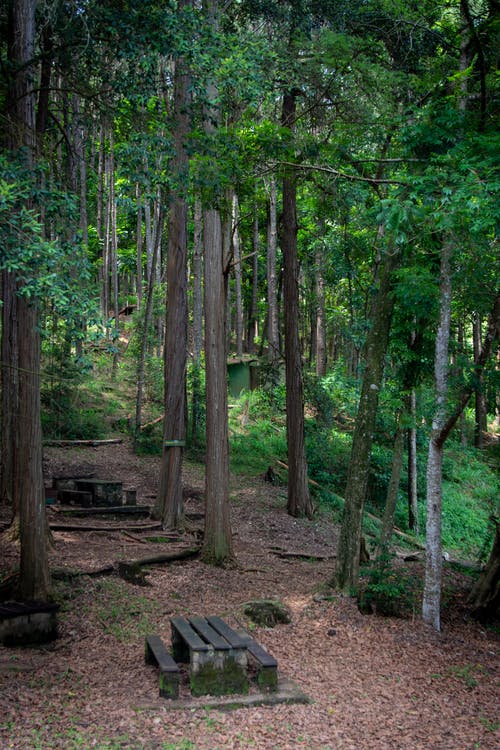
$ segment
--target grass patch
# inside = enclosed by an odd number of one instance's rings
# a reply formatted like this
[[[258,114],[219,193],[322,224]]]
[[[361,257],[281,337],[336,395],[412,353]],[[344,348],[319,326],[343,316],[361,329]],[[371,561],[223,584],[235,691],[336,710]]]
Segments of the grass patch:
[[[161,612],[160,604],[146,597],[134,593],[128,585],[123,581],[115,579],[101,580],[96,586],[96,594],[91,613],[101,624],[105,632],[111,634],[119,641],[130,640],[140,636],[144,636],[155,628],[154,620]]]

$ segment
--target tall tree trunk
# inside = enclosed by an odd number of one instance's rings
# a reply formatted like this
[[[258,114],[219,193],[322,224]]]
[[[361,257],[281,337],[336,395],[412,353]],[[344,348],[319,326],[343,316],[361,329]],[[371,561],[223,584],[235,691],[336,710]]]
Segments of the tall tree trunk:
[[[345,493],[345,501],[337,561],[336,584],[341,590],[349,590],[358,585],[359,571],[359,560],[364,502],[367,490],[373,435],[390,329],[394,301],[391,292],[392,275],[399,261],[399,255],[394,252],[388,252],[384,257],[381,269],[378,288],[373,304],[371,319],[371,326],[368,332],[364,352],[365,367],[359,404],[355,425]]]
[[[272,368],[277,369],[280,353],[279,328],[278,301],[277,258],[277,192],[276,179],[272,175],[269,188],[269,208],[268,227],[267,250],[267,302],[268,310],[267,333],[269,352],[269,360]]]
[[[206,374],[206,469],[205,488],[206,502],[204,543],[202,554],[203,559],[209,563],[221,565],[231,561],[233,554],[229,509],[229,453],[227,403],[225,312],[224,302],[226,287],[224,268],[222,230],[220,215],[217,209],[204,210],[205,290],[205,352]]]
[[[138,443],[142,419],[142,410],[144,387],[144,378],[146,358],[149,347],[149,338],[152,315],[154,288],[154,276],[150,273],[146,294],[146,302],[144,307],[142,336],[140,353],[137,368],[137,383],[134,434],[134,443],[136,450]],[[159,244],[156,243],[153,253],[153,260],[159,251]]]
[[[230,519],[229,494],[229,450],[228,427],[226,340],[226,301],[228,266],[229,258],[225,257],[220,211],[216,200],[209,206],[205,206],[203,214],[205,280],[204,285],[206,389],[206,464],[205,487],[205,528],[202,558],[210,564],[221,565],[231,563],[234,557]],[[214,134],[219,118],[219,113],[213,104],[206,107],[205,116],[205,132],[209,137]],[[206,0],[204,7],[208,23],[214,31],[218,28],[219,12],[217,0]],[[207,87],[207,100],[212,103],[218,101],[218,92],[214,83],[210,82]]]
[[[394,524],[394,520],[397,503],[401,475],[402,471],[405,439],[405,431],[402,429],[398,419],[398,423],[393,448],[393,453],[391,475],[388,487],[380,537],[377,553],[378,559],[389,551]]]
[[[5,270],[1,273],[2,291],[2,323],[1,356],[2,365],[1,372],[1,434],[0,501],[9,504],[12,508],[15,517],[19,510],[17,503],[18,499],[15,489],[15,460],[18,453],[17,441],[18,437],[17,425],[19,409],[19,356],[17,319],[18,321],[16,285],[14,274]]]
[[[18,399],[14,425],[16,454],[14,458],[14,505],[19,508],[21,552],[19,590],[23,599],[46,601],[50,594],[50,579],[47,550],[47,530],[42,465],[42,445],[40,411],[40,384],[39,380],[40,360],[38,307],[35,301],[19,295],[16,303],[17,320],[6,321],[17,325],[18,361]],[[32,167],[36,148],[35,121],[35,105],[33,81],[33,63],[35,28],[35,0],[14,0],[10,6],[8,35],[8,56],[10,76],[7,103],[7,118],[8,146],[15,157],[19,148],[25,148],[26,166]],[[9,278],[9,291],[14,291],[15,287]],[[17,290],[22,293],[22,283],[16,282]],[[9,331],[4,329],[1,334],[9,336]],[[15,402],[8,407],[16,406]]]
[[[313,504],[309,493],[307,464],[305,450],[304,425],[304,407],[301,351],[299,337],[299,267],[297,251],[296,186],[295,174],[288,171],[283,178],[283,229],[282,244],[284,272],[285,350],[286,374],[286,412],[288,463],[288,493],[287,510],[290,515],[297,517],[313,517]],[[294,126],[296,107],[296,93],[292,91],[284,94],[282,112],[282,125],[292,130]]]
[[[442,468],[443,446],[439,439],[446,420],[446,403],[448,383],[448,353],[450,333],[451,307],[451,266],[452,248],[451,243],[445,242],[442,249],[440,275],[440,315],[435,345],[434,384],[435,409],[428,452],[427,477],[426,561],[425,577],[422,610],[423,621],[440,631],[440,611],[442,567],[441,511],[442,505]]]
[[[327,352],[326,341],[326,325],[325,302],[325,284],[322,270],[323,256],[319,251],[316,255],[316,314],[315,343],[316,353],[315,357],[316,365],[316,374],[320,377],[326,376],[326,356]]]
[[[175,153],[171,166],[171,172],[175,180],[175,187],[171,188],[168,222],[166,331],[164,358],[165,394],[164,438],[157,503],[157,512],[164,528],[179,528],[182,524],[184,515],[182,485],[182,451],[186,437],[186,374],[188,311],[187,304],[187,216],[188,212],[187,189],[189,159],[186,149],[186,141],[189,131],[189,75],[183,60],[179,58],[176,62],[174,82],[174,143]],[[189,0],[178,0],[178,13],[191,4]]]
[[[251,301],[248,319],[247,336],[247,349],[249,354],[255,354],[255,340],[258,334],[258,278],[259,260],[258,256],[260,243],[259,228],[259,222],[257,212],[257,208],[255,205],[254,210],[253,232],[252,239],[252,249],[253,253],[252,262],[252,284]]]
[[[418,504],[418,476],[417,453],[417,434],[416,421],[417,417],[416,408],[416,393],[415,388],[412,388],[409,395],[409,412],[411,420],[411,426],[408,430],[408,469],[407,473],[408,479],[408,527],[417,534],[419,533]]]
[[[143,245],[142,216],[142,209],[140,184],[136,182],[136,207],[137,211],[136,234],[136,244],[137,248],[136,259],[136,283],[137,305],[137,309],[139,312],[142,306],[143,288],[143,263],[142,259]]]
[[[240,359],[243,355],[243,311],[242,288],[242,269],[241,252],[239,228],[239,204],[237,195],[233,193],[232,204],[232,234],[233,262],[235,285],[235,322],[236,344],[236,353]]]
[[[484,435],[487,430],[487,414],[486,401],[484,387],[484,378],[482,374],[478,377],[475,389],[475,420],[474,443],[476,448],[481,449],[484,447]],[[475,362],[477,361],[482,351],[481,319],[480,315],[476,313],[473,320],[473,350]]]
[[[196,196],[194,208],[193,266],[193,370],[192,403],[191,436],[194,442],[198,434],[200,419],[201,385],[201,378],[200,367],[203,342],[203,296],[202,287],[203,265],[203,245],[202,234],[203,230],[202,217],[202,206],[200,198]]]
[[[114,338],[112,376],[115,378],[118,366],[119,340],[119,287],[118,264],[118,247],[117,224],[117,204],[115,194],[115,172],[114,149],[114,137],[113,128],[111,127],[110,134],[109,193],[109,208],[110,226],[109,243],[111,282],[111,288],[113,308],[114,325],[113,340]]]

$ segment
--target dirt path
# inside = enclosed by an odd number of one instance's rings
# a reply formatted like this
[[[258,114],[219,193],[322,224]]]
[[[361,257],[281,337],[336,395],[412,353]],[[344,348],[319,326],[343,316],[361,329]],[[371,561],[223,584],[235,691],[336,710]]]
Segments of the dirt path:
[[[322,587],[333,571],[337,529],[324,519],[312,523],[287,517],[285,491],[256,480],[233,479],[232,516],[238,566],[229,570],[211,569],[197,559],[151,568],[146,587],[137,587],[117,577],[85,577],[56,585],[62,602],[59,640],[47,646],[33,649],[0,648],[0,750],[45,750],[82,748],[156,750],[210,750],[234,748],[336,750],[474,750],[492,750],[499,746],[498,685],[498,636],[467,618],[461,606],[463,581],[455,577],[456,596],[444,612],[443,634],[430,633],[417,619],[401,620],[361,615],[352,599],[325,595]],[[243,602],[256,597],[278,597],[290,608],[293,622],[270,629],[256,627],[252,633],[277,659],[281,672],[293,680],[312,699],[312,704],[238,709],[230,711],[198,709],[169,712],[166,701],[159,699],[156,669],[143,663],[144,634],[155,631],[169,638],[168,618],[173,614],[220,614],[235,626],[248,626],[242,611]],[[169,543],[160,540],[161,532],[124,534],[93,518],[92,524],[102,524],[102,532],[56,531],[52,559],[53,567],[94,569],[117,561],[165,550]],[[125,446],[46,450],[45,474],[92,473],[137,487],[139,503],[149,504],[156,488],[158,459],[134,457]],[[184,474],[188,511],[194,514],[202,512],[203,468],[188,464]],[[17,550],[0,536],[0,572],[11,569],[17,558]],[[310,554],[310,559],[282,558],[272,553],[274,547]],[[200,521],[192,521],[189,538],[195,540]]]

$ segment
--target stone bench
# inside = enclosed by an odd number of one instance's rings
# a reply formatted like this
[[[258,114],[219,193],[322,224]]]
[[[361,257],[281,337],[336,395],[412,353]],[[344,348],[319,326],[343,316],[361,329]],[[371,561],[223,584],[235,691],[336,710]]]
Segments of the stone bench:
[[[168,651],[161,638],[157,635],[150,635],[146,637],[145,646],[145,663],[157,665],[159,669],[159,695],[166,698],[175,699],[179,697],[179,683],[180,669]]]

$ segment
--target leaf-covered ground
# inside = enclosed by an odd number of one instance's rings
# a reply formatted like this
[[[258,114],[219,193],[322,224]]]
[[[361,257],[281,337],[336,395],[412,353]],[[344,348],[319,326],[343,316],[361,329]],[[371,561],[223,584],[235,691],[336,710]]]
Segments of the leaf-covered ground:
[[[286,492],[261,481],[235,478],[232,483],[232,519],[237,566],[223,570],[210,568],[196,558],[149,568],[147,587],[134,585],[115,575],[59,579],[56,588],[61,603],[59,640],[42,647],[26,649],[0,647],[0,749],[9,749],[135,748],[144,750],[209,750],[234,748],[336,750],[474,750],[492,750],[499,746],[498,682],[498,636],[468,618],[463,603],[469,581],[450,570],[446,581],[453,590],[443,614],[443,632],[439,635],[422,626],[417,614],[404,620],[360,614],[354,601],[325,591],[324,584],[332,575],[338,530],[323,517],[312,522],[286,516]],[[292,622],[270,629],[255,627],[251,633],[277,658],[280,672],[293,680],[311,699],[310,705],[264,706],[223,711],[198,707],[173,712],[159,695],[156,668],[144,664],[144,634],[157,631],[169,642],[169,617],[175,614],[222,614],[234,627],[249,627],[241,605],[254,598],[277,597],[291,609]],[[191,518],[184,538],[169,539],[161,531],[140,529],[145,520],[67,519],[51,511],[52,523],[93,526],[93,531],[54,530],[53,569],[94,571],[118,561],[171,551],[197,542],[201,526],[203,475],[199,466],[185,466],[186,506]],[[139,504],[151,504],[157,483],[158,459],[134,457],[125,445],[78,449],[46,449],[45,468],[48,483],[53,475],[93,473],[101,478],[118,479],[137,490]],[[15,566],[19,552],[3,533],[0,537],[0,577]],[[276,555],[279,550],[301,553],[302,557]]]

